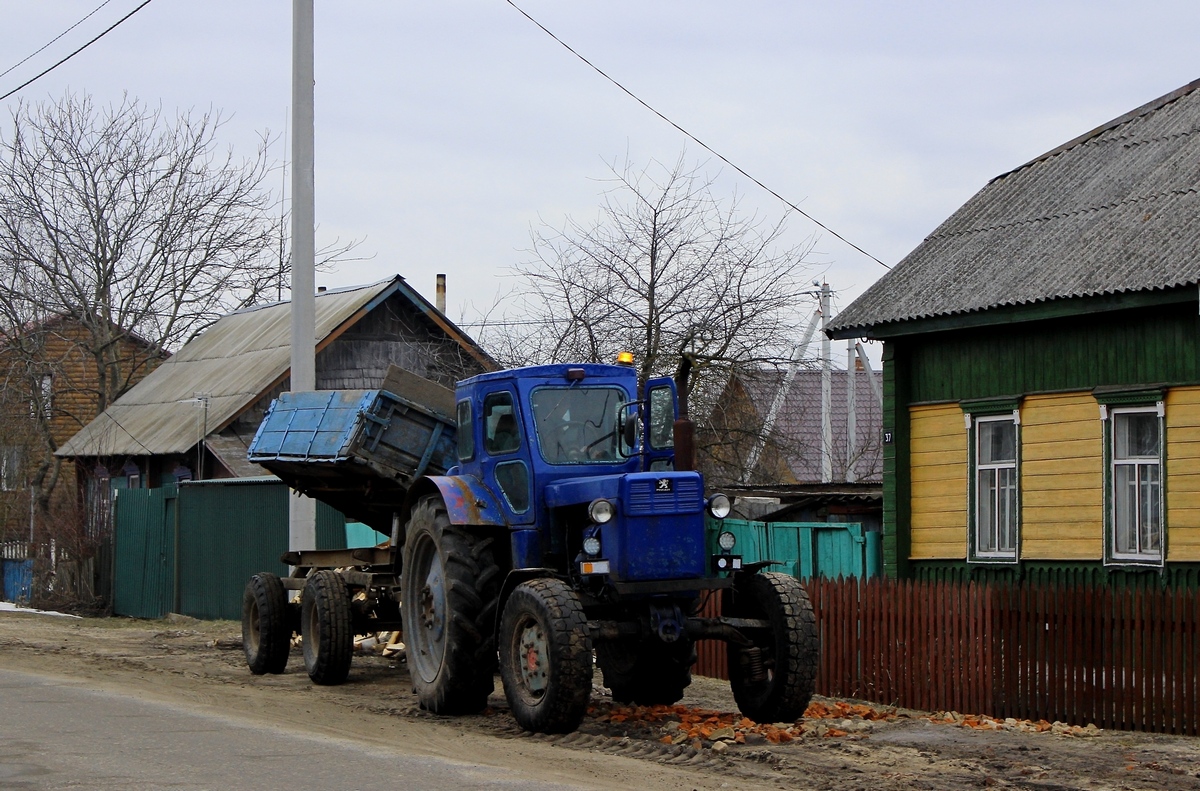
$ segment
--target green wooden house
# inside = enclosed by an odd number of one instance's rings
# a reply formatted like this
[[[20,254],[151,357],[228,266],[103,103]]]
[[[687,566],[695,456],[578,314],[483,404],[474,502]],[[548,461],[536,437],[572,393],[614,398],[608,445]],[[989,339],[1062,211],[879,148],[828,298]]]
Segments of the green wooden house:
[[[1122,584],[1198,585],[1200,574],[1200,80],[1109,122],[991,181],[831,323],[833,338],[872,338],[884,343],[884,563],[886,575],[917,578],[1091,580]]]

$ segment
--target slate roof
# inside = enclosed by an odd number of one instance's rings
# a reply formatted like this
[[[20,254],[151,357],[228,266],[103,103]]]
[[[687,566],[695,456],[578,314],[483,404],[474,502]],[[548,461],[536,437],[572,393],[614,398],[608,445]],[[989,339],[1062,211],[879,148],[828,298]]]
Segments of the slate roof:
[[[870,336],[870,328],[894,322],[969,313],[1003,306],[1028,304],[1060,299],[1172,288],[1200,283],[1200,83],[1199,79],[1079,137],[1014,170],[994,178],[888,273],[830,322],[832,337]]]
[[[143,456],[186,452],[199,442],[202,435],[218,431],[285,377],[290,369],[291,302],[285,302],[238,311],[221,318],[201,335],[193,339],[65,443],[55,454],[61,456]],[[490,360],[486,353],[397,276],[371,285],[331,290],[316,295],[316,337],[319,348],[398,290],[480,360]],[[197,393],[209,395],[206,417],[195,399]]]
[[[788,467],[797,482],[812,483],[821,481],[821,372],[817,370],[797,370],[777,416],[774,431],[780,450],[784,450]],[[878,481],[882,480],[882,449],[878,441],[882,424],[881,405],[875,397],[866,371],[857,371],[855,379],[856,423],[856,444],[861,454],[854,464],[857,481]],[[833,464],[835,479],[844,480],[848,429],[847,371],[835,369],[831,371],[831,421],[834,455]],[[764,371],[756,375],[739,378],[757,413],[765,420],[785,375],[784,371]],[[875,371],[876,382],[882,387],[882,374]]]

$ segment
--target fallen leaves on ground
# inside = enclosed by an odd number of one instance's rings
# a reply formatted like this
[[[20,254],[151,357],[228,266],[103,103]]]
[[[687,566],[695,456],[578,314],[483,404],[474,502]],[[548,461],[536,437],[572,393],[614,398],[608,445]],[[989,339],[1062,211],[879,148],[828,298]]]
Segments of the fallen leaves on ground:
[[[598,722],[647,729],[651,738],[657,733],[659,742],[672,745],[689,744],[700,746],[707,744],[785,744],[803,738],[833,738],[864,735],[872,729],[871,723],[911,717],[916,714],[900,714],[896,709],[841,701],[813,701],[808,707],[803,717],[793,722],[758,723],[737,713],[711,710],[680,705],[657,705],[651,706],[608,704],[593,705],[588,711]],[[985,715],[966,715],[955,712],[938,712],[922,718],[934,723],[955,725],[980,730],[1003,730],[1075,736],[1092,736],[1101,733],[1094,725],[1083,727],[1057,722],[991,718]]]
[[[664,731],[658,740],[665,744],[691,743],[697,740],[743,744],[748,741],[785,744],[802,737],[839,737],[864,728],[861,723],[896,718],[895,711],[876,709],[866,705],[837,702],[824,703],[814,702],[808,707],[803,718],[792,722],[758,723],[737,713],[715,711],[679,705],[627,706],[616,704],[609,706],[595,706],[589,711],[598,721],[628,726],[647,725],[660,728]],[[836,724],[824,720],[838,720]]]
[[[1010,731],[1041,733],[1050,733],[1063,736],[1098,736],[1102,731],[1093,724],[1083,726],[1071,725],[1060,721],[1050,722],[1044,719],[1034,720],[1011,718],[995,718],[984,715],[963,714],[953,711],[948,712],[937,712],[925,718],[932,722],[957,725],[975,730]]]

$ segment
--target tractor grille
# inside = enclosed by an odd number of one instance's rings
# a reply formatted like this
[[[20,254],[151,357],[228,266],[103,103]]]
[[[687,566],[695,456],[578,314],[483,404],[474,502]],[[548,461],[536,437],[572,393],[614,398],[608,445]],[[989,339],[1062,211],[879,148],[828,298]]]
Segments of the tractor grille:
[[[683,478],[672,478],[672,491],[658,491],[655,478],[640,478],[629,482],[627,508],[629,515],[638,516],[659,514],[694,513],[702,508],[702,493],[700,480],[694,476]]]

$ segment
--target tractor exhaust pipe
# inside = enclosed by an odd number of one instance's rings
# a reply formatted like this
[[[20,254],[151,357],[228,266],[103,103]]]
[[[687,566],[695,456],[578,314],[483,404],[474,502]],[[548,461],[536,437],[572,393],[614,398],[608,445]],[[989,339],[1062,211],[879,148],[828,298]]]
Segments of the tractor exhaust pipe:
[[[675,461],[674,466],[676,471],[691,471],[696,469],[696,459],[694,437],[694,424],[690,419],[688,413],[688,380],[692,364],[691,357],[686,353],[681,355],[680,363],[674,378],[679,401],[679,418],[673,423],[673,437]]]

